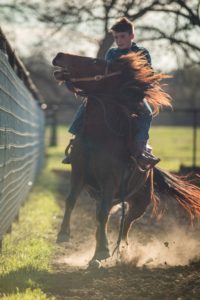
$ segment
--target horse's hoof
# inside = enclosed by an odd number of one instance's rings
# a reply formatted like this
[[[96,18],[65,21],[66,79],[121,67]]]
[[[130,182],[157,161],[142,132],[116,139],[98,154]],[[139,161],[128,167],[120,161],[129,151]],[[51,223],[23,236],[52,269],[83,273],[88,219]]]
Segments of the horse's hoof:
[[[64,233],[59,233],[57,237],[56,243],[60,243],[69,242],[69,238],[70,239],[68,234]]]
[[[92,259],[89,263],[88,268],[86,268],[90,270],[93,269],[97,269],[101,268],[101,262],[100,261],[96,259]]]
[[[105,251],[100,251],[95,254],[93,258],[93,260],[99,260],[99,261],[109,258],[110,256],[109,250],[103,250]]]
[[[126,241],[122,241],[119,247],[119,250],[120,254],[126,254],[128,250],[128,243]]]

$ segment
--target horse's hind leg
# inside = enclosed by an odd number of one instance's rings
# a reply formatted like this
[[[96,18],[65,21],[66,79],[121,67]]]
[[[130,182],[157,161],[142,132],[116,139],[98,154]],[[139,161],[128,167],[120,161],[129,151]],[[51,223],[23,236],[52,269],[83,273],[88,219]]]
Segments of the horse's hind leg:
[[[129,199],[126,200],[129,204],[129,208],[125,218],[123,231],[122,238],[123,245],[128,245],[128,233],[130,229],[133,222],[137,219],[141,217],[145,211],[151,200],[151,187],[150,180],[148,180],[142,188],[133,196]]]

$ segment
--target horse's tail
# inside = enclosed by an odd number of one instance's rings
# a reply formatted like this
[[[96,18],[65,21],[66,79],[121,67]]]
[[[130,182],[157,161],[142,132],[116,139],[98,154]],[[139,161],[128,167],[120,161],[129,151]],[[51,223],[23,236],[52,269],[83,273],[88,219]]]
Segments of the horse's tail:
[[[154,186],[155,198],[158,199],[162,197],[162,195],[168,195],[174,197],[178,202],[188,213],[192,219],[195,217],[200,217],[200,188],[193,184],[190,179],[189,181],[186,177],[174,175],[166,171],[162,170],[158,168],[154,168],[153,178]]]

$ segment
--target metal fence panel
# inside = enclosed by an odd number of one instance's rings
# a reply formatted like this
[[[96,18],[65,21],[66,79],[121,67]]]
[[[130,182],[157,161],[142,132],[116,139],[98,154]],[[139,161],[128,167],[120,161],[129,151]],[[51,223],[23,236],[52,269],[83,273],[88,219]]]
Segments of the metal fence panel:
[[[15,73],[8,62],[7,57],[0,49],[0,241],[3,235],[9,228],[18,213],[20,206],[25,199],[34,181],[36,175],[41,168],[44,154],[44,116],[42,111],[27,88]]]

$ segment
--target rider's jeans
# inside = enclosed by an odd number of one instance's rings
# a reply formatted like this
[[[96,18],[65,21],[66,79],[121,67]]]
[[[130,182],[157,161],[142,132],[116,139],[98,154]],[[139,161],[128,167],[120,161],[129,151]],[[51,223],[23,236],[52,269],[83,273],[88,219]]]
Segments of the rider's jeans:
[[[82,103],[79,107],[70,126],[69,128],[69,132],[73,134],[73,135],[77,135],[80,131],[83,123],[84,113],[85,113],[86,107],[84,103]]]
[[[143,101],[144,106],[143,107],[143,112],[140,114],[138,116],[136,120],[137,133],[134,139],[137,142],[147,143],[147,142],[149,138],[149,130],[151,125],[152,119],[152,112],[151,108],[145,99]]]

